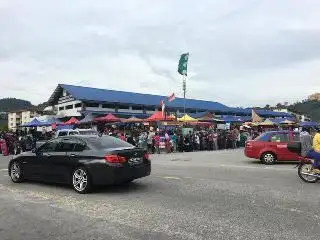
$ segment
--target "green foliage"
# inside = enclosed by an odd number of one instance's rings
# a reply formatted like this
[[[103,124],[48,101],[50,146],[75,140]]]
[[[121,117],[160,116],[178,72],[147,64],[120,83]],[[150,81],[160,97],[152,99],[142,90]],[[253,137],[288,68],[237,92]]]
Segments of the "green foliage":
[[[30,101],[22,100],[23,99],[9,98],[3,98],[5,99],[0,99],[0,112],[8,112],[18,110],[25,109],[33,107],[33,106]]]
[[[320,101],[312,100],[305,100],[301,102],[298,102],[288,107],[288,110],[295,113],[300,114],[306,115],[315,121],[320,121]]]

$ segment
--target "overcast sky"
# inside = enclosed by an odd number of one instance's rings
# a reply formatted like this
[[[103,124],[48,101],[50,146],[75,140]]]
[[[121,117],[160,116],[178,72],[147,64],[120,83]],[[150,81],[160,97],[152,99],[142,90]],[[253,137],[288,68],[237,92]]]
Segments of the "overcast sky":
[[[29,100],[35,104],[46,101],[58,83],[63,83],[112,89],[166,95],[175,92],[177,96],[182,96],[181,84],[182,78],[177,72],[177,63],[181,53],[190,51],[187,87],[187,96],[193,98],[218,101],[231,106],[246,106],[271,104],[287,101],[291,102],[302,99],[314,92],[320,92],[320,0],[203,0],[199,1],[189,0],[107,0],[0,0],[0,97],[15,97]]]

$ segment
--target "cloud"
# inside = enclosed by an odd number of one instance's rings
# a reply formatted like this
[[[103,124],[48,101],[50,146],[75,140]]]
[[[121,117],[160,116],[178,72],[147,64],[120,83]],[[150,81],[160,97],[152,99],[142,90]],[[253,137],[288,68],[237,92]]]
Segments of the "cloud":
[[[272,104],[287,101],[296,101],[320,89],[318,83],[320,56],[320,31],[318,24],[320,17],[317,11],[320,6],[320,2],[313,0],[303,2],[296,0],[250,0],[204,1],[200,4],[191,0],[161,1],[138,0],[108,1],[96,0],[94,4],[84,0],[56,1],[52,2],[36,0],[25,1],[19,0],[12,1],[4,0],[0,5],[0,83],[6,90],[0,92],[0,97],[14,96],[30,100],[34,103],[46,101],[58,83],[64,83],[167,95],[173,91],[182,96],[181,77],[177,72],[177,64],[179,56],[182,52],[190,52],[187,97],[217,101],[234,106],[244,106]]]

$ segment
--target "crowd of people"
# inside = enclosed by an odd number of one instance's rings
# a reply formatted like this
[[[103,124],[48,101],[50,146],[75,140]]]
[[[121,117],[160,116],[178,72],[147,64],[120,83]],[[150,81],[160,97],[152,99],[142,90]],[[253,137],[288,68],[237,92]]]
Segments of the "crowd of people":
[[[169,130],[152,131],[148,130],[134,131],[130,131],[110,129],[106,129],[104,132],[105,134],[117,137],[130,143],[135,146],[147,149],[150,153],[173,152],[185,152],[209,150],[230,149],[241,147],[245,145],[246,140],[254,138],[260,134],[260,132],[244,130],[239,130],[239,127],[235,127],[228,130],[202,129],[197,129],[183,133],[182,129],[177,128]]]
[[[227,130],[222,130],[210,128],[194,128],[190,129],[186,132],[183,132],[183,129],[177,127],[169,130],[154,130],[151,128],[129,128],[131,129],[108,127],[102,129],[101,134],[113,136],[125,141],[135,146],[143,148],[152,153],[188,152],[197,151],[227,149],[232,149],[244,146],[246,140],[255,138],[262,132],[245,129],[241,129],[237,126]],[[46,131],[39,132],[34,129],[27,133],[23,131],[11,132],[4,132],[0,133],[0,146],[4,141],[7,148],[8,154],[17,154],[21,152],[28,151],[36,147],[36,142],[40,140],[49,140],[54,136],[55,131],[46,132]]]

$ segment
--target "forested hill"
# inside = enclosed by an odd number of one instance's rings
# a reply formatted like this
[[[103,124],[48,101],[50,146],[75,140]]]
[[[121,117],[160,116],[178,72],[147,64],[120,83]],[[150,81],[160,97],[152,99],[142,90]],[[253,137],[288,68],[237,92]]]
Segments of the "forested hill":
[[[30,101],[22,100],[23,99],[9,98],[2,98],[4,99],[0,99],[0,112],[8,112],[17,110],[26,109],[32,107],[34,107],[33,106]]]
[[[313,100],[309,99],[301,102],[298,102],[294,104],[289,106],[288,109],[290,111],[299,114],[307,115],[309,117],[313,120],[316,121],[320,121],[320,101],[318,100]]]

